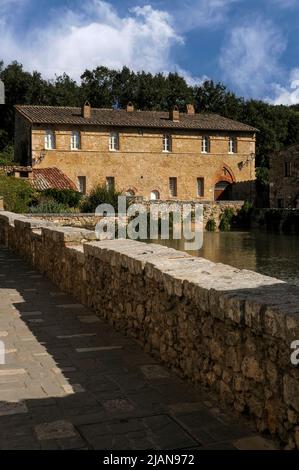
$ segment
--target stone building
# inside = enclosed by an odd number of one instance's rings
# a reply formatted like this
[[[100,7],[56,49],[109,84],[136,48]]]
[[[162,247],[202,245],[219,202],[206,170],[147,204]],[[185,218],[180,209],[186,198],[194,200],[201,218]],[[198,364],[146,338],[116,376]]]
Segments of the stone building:
[[[113,186],[129,195],[142,196],[147,199],[214,200],[223,199],[227,193],[227,188],[232,184],[256,179],[254,161],[256,128],[213,114],[196,114],[192,105],[188,105],[185,113],[180,113],[176,108],[168,112],[136,111],[130,102],[125,110],[105,109],[94,109],[86,102],[83,108],[31,106],[16,106],[15,141],[15,159],[19,164],[42,168],[56,167],[68,176],[83,193],[88,192],[98,183]]]
[[[296,144],[282,151],[274,153],[270,160],[270,170],[269,174],[270,184],[270,207],[275,208],[299,208],[299,144]]]

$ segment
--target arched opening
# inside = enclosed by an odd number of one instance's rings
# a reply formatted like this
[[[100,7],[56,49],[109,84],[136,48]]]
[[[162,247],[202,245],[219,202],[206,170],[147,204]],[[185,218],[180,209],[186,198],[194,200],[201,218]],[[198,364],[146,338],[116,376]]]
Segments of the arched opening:
[[[130,197],[134,197],[135,195],[135,190],[131,188],[129,188],[125,193],[126,196]]]
[[[231,187],[231,183],[227,181],[218,181],[220,182],[216,183],[214,190],[214,199],[215,201],[224,200],[229,200],[230,198]]]
[[[160,195],[159,191],[155,190],[153,190],[150,195],[150,200],[156,200],[160,199]]]
[[[234,177],[230,169],[225,166],[224,166],[222,170],[222,174],[225,178],[227,180],[231,180],[232,183],[234,181]]]

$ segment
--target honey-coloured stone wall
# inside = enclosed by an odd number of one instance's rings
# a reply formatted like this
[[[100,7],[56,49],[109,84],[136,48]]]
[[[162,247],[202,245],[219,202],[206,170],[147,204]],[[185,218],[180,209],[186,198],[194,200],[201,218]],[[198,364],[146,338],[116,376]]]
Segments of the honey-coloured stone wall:
[[[203,385],[218,394],[219,398],[239,412],[249,414],[259,431],[267,431],[279,438],[282,444],[291,449],[299,448],[299,368],[291,362],[291,343],[299,338],[299,288],[278,280],[249,271],[218,264],[158,245],[146,244],[129,240],[96,241],[94,232],[77,228],[58,227],[51,223],[2,211],[0,215],[0,243],[20,255],[64,290],[89,307],[124,334],[131,335],[148,351],[187,379]]]

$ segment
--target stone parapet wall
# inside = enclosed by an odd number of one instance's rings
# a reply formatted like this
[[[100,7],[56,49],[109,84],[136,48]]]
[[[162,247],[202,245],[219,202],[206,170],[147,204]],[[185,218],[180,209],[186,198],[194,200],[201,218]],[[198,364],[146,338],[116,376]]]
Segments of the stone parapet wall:
[[[37,217],[40,219],[64,226],[77,227],[83,227],[94,228],[98,222],[103,218],[94,214],[76,213],[70,214],[50,214],[28,215],[28,217],[33,218]],[[224,202],[211,203],[203,202],[204,212],[204,227],[205,227],[209,219],[215,220],[216,226],[216,230],[219,230],[219,226],[221,217],[226,208],[232,208],[235,214],[240,210],[244,203],[243,201],[222,201]],[[168,204],[178,204],[182,206],[184,204],[190,204],[194,210],[195,204],[202,203],[199,201],[164,201]],[[136,200],[136,203],[142,203],[149,211],[151,206],[157,204],[157,203],[149,201],[141,201]]]
[[[281,442],[291,448],[299,447],[299,369],[290,363],[291,342],[299,339],[299,288],[275,279],[249,271],[218,264],[158,245],[146,244],[129,240],[96,241],[94,232],[77,228],[58,227],[49,222],[2,212],[0,216],[0,242],[20,255],[64,290],[105,318],[116,328],[133,337],[148,351],[188,379],[208,387],[224,401],[240,412],[248,413],[260,431],[268,431],[279,437]]]
[[[299,234],[299,209],[293,208],[280,208],[255,208],[252,213],[251,220],[252,218],[252,227],[260,227],[265,228],[271,230],[275,232],[281,232]]]

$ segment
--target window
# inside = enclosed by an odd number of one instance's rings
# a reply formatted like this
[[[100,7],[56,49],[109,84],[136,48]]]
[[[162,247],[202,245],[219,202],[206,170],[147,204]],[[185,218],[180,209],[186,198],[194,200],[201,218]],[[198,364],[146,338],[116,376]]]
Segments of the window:
[[[155,190],[153,190],[150,195],[150,199],[153,200],[158,200],[160,199],[160,195],[159,191]]]
[[[172,140],[170,135],[163,135],[163,152],[171,152],[172,148]]]
[[[229,137],[229,153],[237,153],[237,139],[234,137]]]
[[[169,186],[170,196],[173,197],[177,197],[177,178],[175,177],[170,177],[169,180]]]
[[[80,148],[80,133],[77,131],[73,131],[71,137],[71,149],[74,150],[79,150]]]
[[[204,179],[203,177],[199,177],[198,179],[197,177],[197,196],[200,197],[204,197]]]
[[[115,151],[119,150],[119,133],[117,132],[111,132],[109,138],[109,150],[111,151]]]
[[[282,198],[278,198],[277,201],[277,207],[279,208],[283,208],[284,203],[283,205],[283,199]]]
[[[109,190],[113,190],[115,186],[115,178],[110,176],[111,177],[106,177],[106,188]]]
[[[284,165],[285,173],[285,177],[290,177],[292,174],[292,169],[291,162],[285,162]]]
[[[80,193],[85,194],[86,194],[86,177],[84,176],[79,176],[78,179],[78,189]]]
[[[45,134],[45,148],[46,150],[50,150],[55,149],[55,135],[53,131],[49,130],[47,130]]]
[[[135,195],[135,190],[130,188],[131,189],[128,189],[125,193],[126,196],[130,197],[134,197]]]
[[[210,138],[207,136],[203,136],[202,139],[202,145],[201,152],[204,153],[209,153],[210,151]]]

